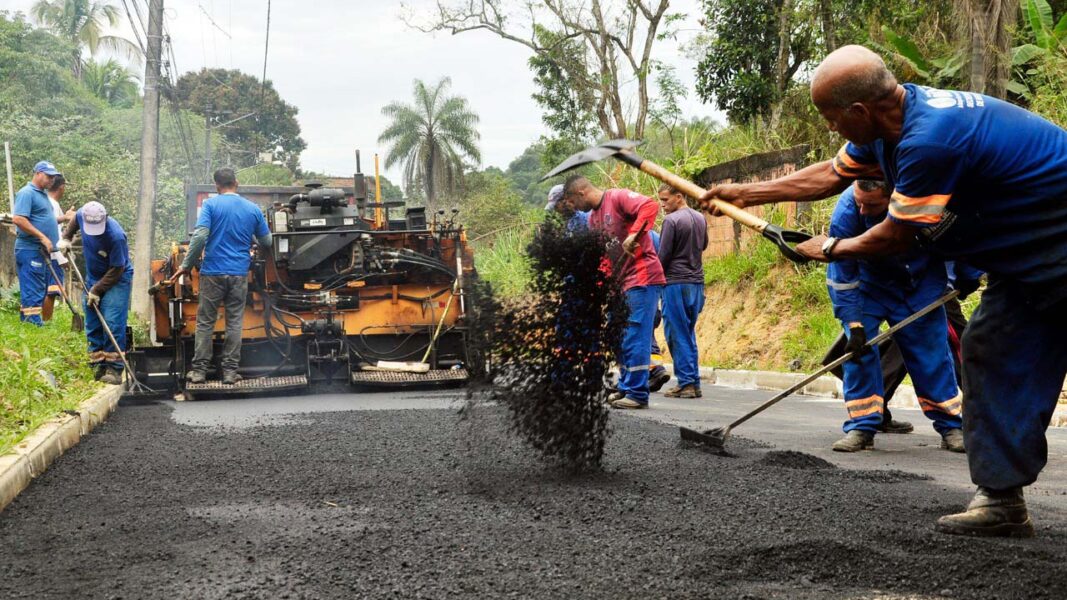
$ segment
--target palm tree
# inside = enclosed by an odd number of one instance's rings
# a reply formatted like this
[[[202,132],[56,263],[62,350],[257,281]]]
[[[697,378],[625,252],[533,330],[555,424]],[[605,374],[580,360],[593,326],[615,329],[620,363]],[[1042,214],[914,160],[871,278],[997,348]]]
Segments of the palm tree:
[[[119,10],[107,0],[98,1],[88,0],[40,0],[31,8],[31,13],[37,22],[74,45],[72,69],[76,78],[81,79],[83,67],[82,53],[83,47],[87,47],[91,56],[95,55],[100,48],[121,53],[132,59],[140,60],[140,50],[130,41],[119,36],[104,35],[105,27],[116,27],[119,21]]]
[[[476,164],[482,160],[476,142],[481,138],[475,127],[480,119],[471,110],[465,98],[446,94],[452,80],[446,76],[431,88],[419,79],[414,81],[414,105],[393,102],[383,107],[382,114],[393,121],[378,138],[379,143],[390,145],[385,161],[386,169],[401,162],[403,166],[403,183],[406,189],[415,189],[420,183],[424,189],[427,206],[432,209],[441,193],[451,194],[456,191],[464,169],[464,157]]]
[[[95,95],[113,106],[127,108],[133,105],[135,99],[139,96],[138,79],[131,71],[113,59],[101,63],[90,60],[85,63],[82,73],[83,77],[82,84]]]

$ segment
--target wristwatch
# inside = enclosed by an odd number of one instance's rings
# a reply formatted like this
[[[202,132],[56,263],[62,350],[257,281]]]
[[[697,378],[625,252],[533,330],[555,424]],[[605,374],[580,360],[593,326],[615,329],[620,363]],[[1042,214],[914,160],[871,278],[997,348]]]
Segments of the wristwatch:
[[[831,258],[831,254],[834,248],[839,241],[840,238],[830,237],[822,244],[821,249],[822,253],[828,258]]]

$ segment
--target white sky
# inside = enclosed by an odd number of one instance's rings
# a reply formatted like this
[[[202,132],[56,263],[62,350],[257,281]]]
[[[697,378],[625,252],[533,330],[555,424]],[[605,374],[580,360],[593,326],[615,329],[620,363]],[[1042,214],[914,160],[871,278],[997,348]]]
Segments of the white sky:
[[[302,134],[308,146],[301,156],[302,168],[342,176],[354,171],[354,149],[361,148],[364,172],[373,172],[372,154],[386,150],[377,146],[377,137],[387,124],[380,108],[393,100],[410,101],[413,78],[434,82],[445,75],[452,78],[452,93],[466,97],[481,119],[480,126],[483,166],[505,167],[545,131],[539,109],[530,96],[535,89],[526,62],[530,54],[524,47],[484,32],[426,34],[408,27],[400,19],[402,4],[395,0],[273,0],[267,77],[285,100],[297,107]],[[266,0],[164,0],[167,27],[172,38],[179,73],[206,67],[236,68],[260,77],[263,67]],[[693,92],[695,63],[681,56],[674,41],[663,41],[654,50],[653,57],[674,65],[690,96],[683,106],[686,116],[719,116],[709,105],[702,105]],[[680,26],[683,41],[696,34],[699,0],[673,0],[670,12],[688,13],[689,19]],[[35,0],[0,0],[0,9],[28,12]],[[433,0],[411,0],[405,4],[417,11],[434,7]],[[132,39],[124,12],[120,32]],[[399,179],[397,168],[384,173],[393,180]],[[110,0],[121,9],[122,0]]]

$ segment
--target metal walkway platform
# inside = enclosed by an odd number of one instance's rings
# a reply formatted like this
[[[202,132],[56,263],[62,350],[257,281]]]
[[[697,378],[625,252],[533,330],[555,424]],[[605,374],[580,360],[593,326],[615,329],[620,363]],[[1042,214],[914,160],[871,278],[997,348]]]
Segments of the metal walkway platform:
[[[308,383],[306,376],[301,375],[297,376],[264,377],[245,379],[231,385],[224,384],[218,380],[207,381],[200,384],[186,383],[185,392],[191,394],[202,393],[219,394],[254,393],[307,387]]]
[[[438,369],[428,371],[424,373],[417,373],[375,370],[361,370],[352,372],[352,383],[356,385],[377,386],[429,385],[451,383],[461,383],[469,380],[469,375],[466,369]]]

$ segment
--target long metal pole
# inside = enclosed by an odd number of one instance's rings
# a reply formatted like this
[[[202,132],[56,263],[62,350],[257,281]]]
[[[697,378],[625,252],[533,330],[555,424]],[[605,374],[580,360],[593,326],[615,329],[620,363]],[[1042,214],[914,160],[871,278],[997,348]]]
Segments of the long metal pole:
[[[10,207],[10,210],[13,214],[14,208],[14,192],[13,175],[11,159],[10,143],[5,141],[4,144],[6,164],[6,173]]]
[[[375,225],[376,229],[382,229],[384,224],[383,211],[384,213],[383,201],[381,197],[381,193],[379,161],[379,156],[376,152],[374,156],[375,172]]]
[[[159,83],[162,43],[163,0],[150,0],[145,75],[145,87],[143,107],[141,155],[140,189],[137,215],[132,302],[134,311],[142,320],[151,321],[151,300],[145,290],[149,288],[154,224],[153,219],[157,187],[160,94]]]

